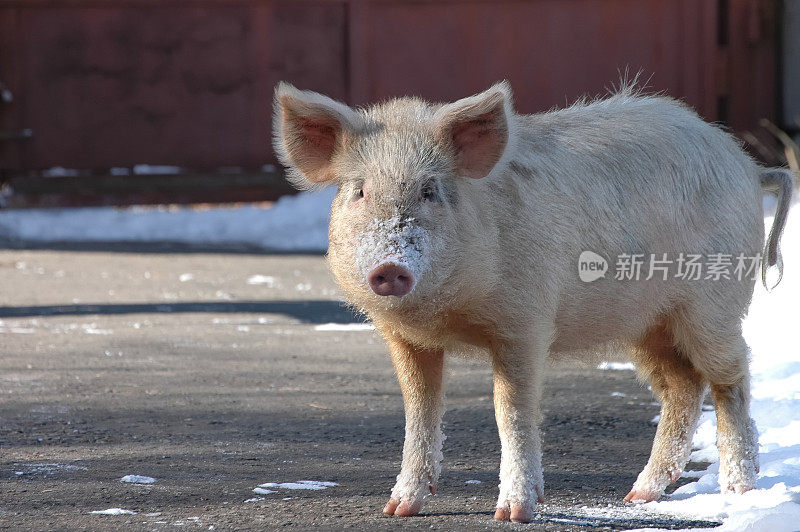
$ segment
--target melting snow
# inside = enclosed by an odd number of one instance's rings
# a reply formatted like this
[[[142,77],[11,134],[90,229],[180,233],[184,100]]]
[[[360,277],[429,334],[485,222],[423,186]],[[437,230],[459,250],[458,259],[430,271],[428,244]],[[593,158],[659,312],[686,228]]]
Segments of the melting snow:
[[[15,475],[21,475],[39,473],[43,473],[50,474],[59,471],[72,471],[87,470],[86,467],[68,464],[54,463],[14,463],[15,466],[21,467],[21,470],[15,471]]]
[[[370,331],[375,329],[374,325],[370,323],[327,323],[314,326],[314,330],[319,331]]]
[[[252,275],[247,280],[247,284],[252,285],[267,285],[267,287],[272,288],[276,286],[276,281],[275,277],[262,275]]]
[[[86,334],[103,335],[107,335],[114,334],[112,330],[103,329],[91,328],[84,327],[83,329]]]
[[[635,370],[634,364],[630,362],[620,363],[622,362],[601,362],[597,367],[598,369],[605,370]]]
[[[276,492],[271,490],[268,488],[297,490],[322,490],[339,485],[337,482],[322,481],[300,480],[295,482],[277,483],[265,483],[260,485],[252,491],[256,493],[261,494],[275,493]]]
[[[136,515],[135,511],[119,508],[108,508],[110,509],[93,511],[92,510],[91,514],[104,515]]]
[[[121,482],[137,484],[152,484],[156,482],[156,478],[146,476],[138,475],[127,475],[120,478]]]
[[[32,241],[74,241],[170,242],[214,244],[244,244],[266,249],[325,251],[328,245],[328,226],[331,202],[336,189],[330,188],[317,193],[306,193],[283,197],[271,207],[258,206],[218,207],[205,210],[195,210],[189,207],[170,207],[166,206],[119,208],[108,207],[8,210],[0,210],[0,226],[4,235],[10,238]]]

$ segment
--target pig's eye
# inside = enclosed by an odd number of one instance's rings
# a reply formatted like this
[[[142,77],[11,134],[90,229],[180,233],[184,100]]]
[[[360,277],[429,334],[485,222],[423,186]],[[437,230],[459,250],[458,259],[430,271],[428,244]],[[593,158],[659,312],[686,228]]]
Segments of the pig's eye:
[[[354,196],[353,201],[357,201],[365,196],[364,195],[363,187],[359,187],[361,188],[356,189]]]
[[[421,195],[423,200],[428,201],[438,201],[438,192],[436,188],[434,183],[428,183],[422,188]]]

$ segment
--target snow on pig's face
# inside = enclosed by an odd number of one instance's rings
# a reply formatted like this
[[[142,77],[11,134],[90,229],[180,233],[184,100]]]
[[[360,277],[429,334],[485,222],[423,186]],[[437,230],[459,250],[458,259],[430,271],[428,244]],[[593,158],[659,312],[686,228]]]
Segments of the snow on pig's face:
[[[299,188],[310,189],[338,184],[339,190],[333,203],[329,236],[329,264],[349,301],[367,311],[425,305],[453,290],[452,274],[465,262],[470,228],[474,228],[473,210],[475,190],[471,183],[489,174],[504,152],[508,137],[509,92],[505,84],[496,85],[484,93],[446,105],[433,105],[417,99],[399,98],[359,112],[321,95],[278,84],[275,101],[275,149],[289,170],[289,179]]]
[[[452,222],[452,207],[445,199],[444,185],[434,178],[416,175],[391,178],[386,175],[385,169],[374,169],[369,173],[375,176],[367,179],[357,178],[343,182],[333,204],[330,233],[329,261],[337,279],[354,301],[368,308],[370,302],[385,306],[396,306],[400,297],[412,301],[437,288],[431,285],[437,276],[431,267],[442,262],[446,244],[446,235]]]

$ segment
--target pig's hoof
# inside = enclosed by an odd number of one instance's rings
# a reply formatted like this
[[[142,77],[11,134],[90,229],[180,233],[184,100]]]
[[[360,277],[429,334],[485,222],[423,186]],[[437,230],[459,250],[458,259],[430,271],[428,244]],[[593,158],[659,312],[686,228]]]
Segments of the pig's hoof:
[[[638,503],[656,501],[662,495],[664,488],[670,483],[675,481],[680,474],[676,475],[666,475],[667,478],[663,478],[658,482],[641,482],[637,480],[629,493],[624,497],[624,501]]]
[[[722,494],[741,494],[746,492],[755,488],[756,470],[755,466],[752,466],[753,469],[737,471],[738,474],[734,474],[723,472],[720,475],[720,489]]]
[[[682,472],[682,468],[673,467],[668,470],[651,468],[648,465],[639,475],[630,492],[624,497],[624,501],[629,502],[651,502],[657,500],[668,485],[678,480]]]
[[[387,515],[393,515],[403,517],[407,517],[417,515],[421,509],[422,505],[422,500],[415,500],[411,501],[407,500],[399,501],[394,498],[390,498],[383,510],[383,513]]]
[[[532,486],[528,486],[527,489],[516,492],[508,489],[509,484],[504,484],[501,480],[500,493],[494,519],[500,521],[507,521],[528,523],[533,520],[535,506],[535,502],[544,503],[544,489],[542,481]]]
[[[435,481],[428,481],[427,479],[417,480],[417,477],[412,477],[412,481],[409,483],[402,473],[398,478],[398,482],[393,489],[389,500],[385,506],[383,512],[384,514],[405,517],[416,515],[418,514],[429,495],[436,493],[436,486]]]
[[[638,489],[634,488],[624,497],[624,501],[636,503],[651,502],[656,500],[660,497],[661,493],[660,491],[658,492],[652,490],[644,489]]]
[[[512,504],[501,507],[498,507],[494,515],[494,519],[500,521],[508,521],[526,523],[533,521],[534,511],[533,504]]]
[[[759,469],[758,465],[757,456],[753,451],[754,458],[747,458],[736,461],[732,460],[721,460],[719,479],[721,493],[739,494],[744,493],[755,488],[757,474]]]
[[[755,485],[743,484],[729,484],[721,487],[721,493],[726,494],[741,494],[751,490],[755,488]]]

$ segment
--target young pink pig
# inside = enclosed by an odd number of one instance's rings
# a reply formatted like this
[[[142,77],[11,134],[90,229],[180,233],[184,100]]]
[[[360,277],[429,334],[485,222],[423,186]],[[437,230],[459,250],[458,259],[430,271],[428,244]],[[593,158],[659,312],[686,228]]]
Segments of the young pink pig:
[[[766,242],[764,267],[779,263],[778,243],[788,210],[793,180],[789,171],[760,168],[729,134],[703,121],[682,103],[666,97],[643,95],[627,86],[606,99],[576,103],[568,108],[535,115],[515,114],[509,84],[502,82],[477,95],[447,104],[433,104],[414,98],[400,98],[360,110],[281,82],[275,90],[275,147],[294,184],[303,189],[338,186],[331,214],[329,264],[349,303],[368,313],[389,346],[405,402],[406,432],[401,471],[383,512],[400,516],[415,515],[436,487],[442,455],[443,353],[470,345],[489,351],[494,371],[494,403],[502,450],[496,520],[531,521],[536,501],[544,498],[540,433],[543,365],[549,353],[626,349],[662,403],[661,416],[649,461],[625,499],[652,501],[679,477],[686,463],[704,395],[709,386],[717,407],[721,489],[727,493],[753,489],[757,467],[756,429],[749,416],[748,349],[741,335],[741,322],[753,292],[757,260],[764,247],[762,188],[779,194],[775,223]],[[718,263],[713,274],[680,275],[690,253]],[[732,266],[744,258],[752,259],[746,275],[719,275],[720,260]],[[641,277],[625,267],[631,258],[645,257]],[[597,275],[585,276],[583,253],[589,251]],[[656,260],[661,269],[647,269]]]

